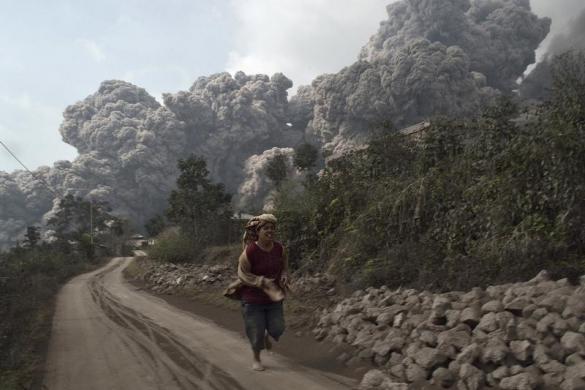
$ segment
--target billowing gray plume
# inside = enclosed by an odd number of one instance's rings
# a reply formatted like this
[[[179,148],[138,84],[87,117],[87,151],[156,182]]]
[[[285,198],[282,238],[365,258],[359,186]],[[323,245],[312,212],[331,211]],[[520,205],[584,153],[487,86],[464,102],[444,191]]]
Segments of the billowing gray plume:
[[[66,109],[60,130],[64,140],[78,149],[80,156],[74,162],[60,161],[52,168],[44,167],[34,172],[36,179],[27,172],[3,173],[0,179],[0,229],[0,246],[5,246],[21,237],[28,225],[40,223],[46,213],[53,214],[59,202],[53,202],[54,195],[37,179],[41,178],[61,195],[70,193],[97,201],[106,201],[114,207],[115,214],[128,218],[139,227],[152,216],[163,211],[178,174],[177,159],[193,154],[204,156],[213,180],[225,183],[230,191],[235,192],[245,176],[244,167],[246,159],[275,145],[293,145],[301,139],[303,133],[286,126],[287,90],[293,83],[281,74],[248,76],[240,72],[233,77],[226,73],[199,78],[189,91],[164,95],[165,108],[143,89],[123,81],[104,81],[96,93]]]
[[[530,10],[529,0],[403,0],[387,6],[388,17],[361,51],[356,62],[337,73],[318,76],[311,85],[301,87],[289,102],[287,90],[292,87],[292,81],[279,73],[272,76],[221,73],[197,79],[188,91],[164,95],[164,107],[143,89],[123,81],[105,81],[96,93],[66,109],[60,131],[65,141],[78,149],[79,157],[73,162],[59,161],[51,168],[41,167],[35,173],[62,194],[69,193],[111,203],[117,215],[129,218],[138,226],[164,208],[177,176],[176,160],[194,153],[205,158],[213,180],[224,183],[231,193],[240,192],[234,199],[237,206],[245,211],[263,204],[272,184],[260,177],[269,158],[277,152],[292,156],[292,147],[306,141],[321,147],[325,153],[336,155],[366,142],[372,128],[388,121],[399,128],[436,114],[469,115],[495,96],[516,88],[515,81],[534,59],[534,50],[549,31],[550,20],[537,18]],[[0,173],[0,246],[4,246],[21,237],[27,225],[39,223],[56,208],[53,194],[27,172]]]
[[[186,137],[183,123],[175,118],[172,112],[161,105],[143,89],[122,81],[105,81],[96,93],[66,109],[60,131],[64,140],[78,149],[80,156],[67,168],[59,172],[64,182],[54,184],[64,192],[71,189],[96,200],[107,201],[115,206],[117,213],[124,215],[141,225],[152,210],[160,210],[165,206],[169,191],[173,188],[177,170],[176,165],[177,158],[183,156]]]
[[[546,100],[550,95],[550,91],[552,86],[551,63],[554,57],[570,50],[585,52],[585,9],[572,22],[566,33],[554,36],[544,57],[523,81],[520,90],[521,96],[526,99]]]
[[[293,166],[294,148],[279,148],[275,147],[264,151],[260,154],[251,156],[246,160],[244,170],[245,178],[238,190],[238,196],[236,205],[238,209],[251,210],[270,209],[273,199],[273,187],[266,174],[266,169],[271,160],[278,155],[286,157],[285,161],[287,169],[287,178],[292,182],[300,183],[304,176]]]
[[[538,19],[531,11],[529,0],[477,0],[473,3],[468,0],[408,0],[390,4],[387,8],[388,19],[382,22],[379,30],[362,50],[357,62],[336,74],[317,77],[312,83],[315,105],[308,132],[323,142],[327,151],[335,155],[347,148],[344,144],[351,139],[361,142],[368,137],[372,127],[388,121],[399,127],[408,125],[438,113],[459,116],[474,113],[483,104],[501,92],[508,92],[516,87],[515,81],[534,60],[534,51],[549,31],[550,19]]]
[[[279,72],[270,77],[263,75],[248,75],[238,71],[233,78],[229,73],[216,74],[208,77],[200,77],[188,91],[164,95],[165,104],[175,117],[186,124],[187,151],[205,157],[212,179],[225,183],[228,190],[234,192],[244,178],[244,162],[250,155],[261,153],[265,150],[274,146],[290,146],[298,142],[302,137],[303,132],[287,127],[287,90],[292,87],[292,81]]]
[[[21,171],[17,171],[11,174],[0,171],[0,249],[4,246],[14,243],[15,240],[22,239],[22,236],[27,226],[39,223],[43,215],[52,205],[53,194],[42,185],[40,181],[36,180],[27,172]]]

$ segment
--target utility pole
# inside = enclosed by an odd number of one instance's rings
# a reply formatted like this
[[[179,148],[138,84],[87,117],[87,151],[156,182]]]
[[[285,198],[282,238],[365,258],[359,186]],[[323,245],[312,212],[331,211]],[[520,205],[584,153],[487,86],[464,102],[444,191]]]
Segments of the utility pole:
[[[3,148],[7,150],[10,155],[31,175],[34,179],[39,181],[46,186],[46,188],[54,194],[58,198],[62,199],[66,196],[57,190],[52,188],[42,176],[38,176],[27,167],[10,149],[5,143],[0,140],[0,144]],[[89,202],[90,220],[90,242],[93,247],[93,207],[91,199]],[[71,190],[88,190],[85,188],[68,188]]]
[[[90,243],[93,247],[93,211],[92,202],[90,199],[89,203],[90,215]]]

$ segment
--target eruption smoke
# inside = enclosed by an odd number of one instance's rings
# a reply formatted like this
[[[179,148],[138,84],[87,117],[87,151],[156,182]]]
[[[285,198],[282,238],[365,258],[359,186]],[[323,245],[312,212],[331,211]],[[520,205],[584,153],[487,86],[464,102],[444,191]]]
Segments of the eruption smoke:
[[[374,62],[381,61],[386,63],[413,40],[421,38],[431,42],[439,42],[448,47],[456,46],[462,49],[469,58],[471,70],[485,75],[488,86],[507,91],[513,89],[515,81],[528,65],[534,62],[535,50],[548,33],[550,26],[550,18],[540,19],[531,12],[529,0],[432,0],[409,0],[391,4],[387,8],[389,19],[382,22],[378,32],[362,50],[359,58]]]
[[[163,107],[143,89],[122,81],[105,81],[96,93],[66,109],[60,131],[64,140],[78,149],[80,155],[73,163],[70,168],[58,173],[63,180],[61,188],[81,188],[83,195],[95,200],[107,201],[114,206],[117,213],[128,217],[141,226],[154,210],[160,210],[166,205],[168,193],[174,187],[177,174],[176,159],[185,155],[184,147],[186,140],[183,123],[177,120],[169,110]]]
[[[292,147],[306,141],[324,148],[324,152],[334,156],[367,142],[371,129],[389,121],[397,127],[411,124],[436,114],[459,116],[471,115],[496,96],[517,88],[515,81],[534,59],[534,50],[549,31],[550,19],[537,17],[531,12],[529,0],[403,0],[387,6],[388,18],[362,49],[356,62],[336,73],[318,76],[309,86],[302,86],[288,102],[288,91],[292,86],[292,81],[279,72],[272,76],[220,73],[197,79],[188,91],[163,95],[164,107],[143,89],[123,81],[105,81],[94,94],[66,109],[60,130],[64,140],[78,149],[80,155],[73,162],[59,161],[52,168],[42,167],[35,172],[58,191],[110,203],[116,215],[128,218],[138,226],[164,209],[177,176],[176,160],[194,153],[206,159],[212,181],[224,183],[228,191],[240,193],[234,198],[242,209],[261,208],[269,197],[271,185],[262,174],[269,157],[281,152],[292,158]],[[27,225],[36,224],[54,212],[54,195],[28,173],[18,171],[10,174],[0,172],[0,247],[22,237]],[[291,177],[297,177],[291,165]]]
[[[34,179],[28,172],[22,171],[17,171],[11,174],[0,171],[0,247],[13,243],[18,239],[22,240],[26,227],[30,225],[39,224],[44,213],[51,207],[53,196],[39,181]]]
[[[167,107],[163,107],[143,89],[123,81],[105,81],[96,93],[66,109],[60,130],[64,140],[78,149],[79,157],[73,162],[57,162],[53,168],[44,167],[35,172],[61,194],[70,193],[96,201],[104,201],[113,206],[115,215],[123,216],[141,227],[150,217],[166,209],[169,192],[174,188],[178,174],[177,160],[194,153],[205,158],[213,180],[223,182],[229,190],[235,191],[244,178],[244,163],[249,156],[276,145],[290,146],[296,144],[303,134],[286,126],[287,106],[287,90],[293,83],[282,74],[248,76],[239,71],[233,78],[226,73],[199,78],[188,92],[164,96]],[[3,173],[0,191],[3,207],[0,211],[1,246],[5,246],[22,236],[28,225],[39,222],[54,213],[58,203],[52,201],[53,195],[28,173],[16,172],[12,174]]]
[[[529,0],[405,0],[390,4],[387,8],[389,18],[381,23],[379,30],[363,48],[357,62],[336,74],[319,76],[312,83],[315,104],[312,118],[308,123],[307,132],[322,141],[326,151],[334,155],[347,148],[344,144],[349,140],[359,143],[368,138],[371,127],[388,121],[399,127],[411,124],[436,114],[463,116],[473,114],[484,104],[502,92],[508,92],[515,88],[515,81],[534,60],[534,51],[549,31],[550,19],[540,19],[531,12]]]
[[[116,214],[123,216],[141,225],[156,211],[160,211],[166,206],[168,194],[174,186],[177,174],[176,159],[184,154],[185,137],[184,124],[177,120],[171,112],[159,104],[143,89],[122,81],[105,81],[96,93],[66,109],[60,130],[64,140],[77,148],[80,154],[74,162],[63,161],[55,163],[52,168],[42,167],[34,172],[60,194],[72,193],[91,200],[108,202],[113,206]],[[57,206],[58,202],[53,202],[54,195],[41,182],[27,173],[18,171],[9,175],[3,173],[3,183],[0,193],[3,207],[0,211],[2,231],[0,246],[4,246],[22,236],[27,225],[39,224],[46,213]]]
[[[260,153],[267,149],[276,146],[283,147],[295,145],[302,138],[302,132],[287,126],[287,90],[292,87],[292,82],[281,73],[276,73],[270,78],[265,75],[248,75],[238,71],[233,77],[227,72],[199,78],[188,91],[164,95],[164,103],[175,116],[186,124],[187,143],[190,151],[205,158],[212,178],[225,184],[228,191],[235,192],[244,177],[244,162],[250,155]]]
[[[552,87],[552,79],[551,70],[554,57],[568,51],[573,50],[585,52],[585,9],[571,23],[566,33],[557,35],[553,37],[548,47],[548,50],[541,62],[539,62],[529,75],[523,81],[520,88],[520,93],[523,98],[527,99],[546,100],[550,95],[550,91]]]
[[[274,147],[263,152],[262,154],[250,156],[246,161],[244,170],[246,177],[239,188],[237,201],[239,209],[262,210],[268,211],[272,208],[273,189],[273,185],[267,177],[265,172],[268,165],[272,159],[278,155],[286,156],[285,160],[287,168],[286,179],[294,183],[300,183],[303,176],[293,165],[294,152],[294,148],[280,148]]]

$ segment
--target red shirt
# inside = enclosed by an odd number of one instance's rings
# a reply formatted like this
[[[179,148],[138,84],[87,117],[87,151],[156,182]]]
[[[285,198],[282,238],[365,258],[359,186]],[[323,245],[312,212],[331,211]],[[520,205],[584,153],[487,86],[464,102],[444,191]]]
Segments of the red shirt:
[[[251,266],[251,272],[256,275],[273,279],[278,283],[284,268],[283,253],[283,247],[279,242],[274,242],[273,248],[268,252],[262,249],[255,243],[249,244],[246,249],[246,254]],[[241,295],[242,299],[245,303],[258,304],[268,304],[274,302],[259,288],[248,286],[243,286],[241,290]]]

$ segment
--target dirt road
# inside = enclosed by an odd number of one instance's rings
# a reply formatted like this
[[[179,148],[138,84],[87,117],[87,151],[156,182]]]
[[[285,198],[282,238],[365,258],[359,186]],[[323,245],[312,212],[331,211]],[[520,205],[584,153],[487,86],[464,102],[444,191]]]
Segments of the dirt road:
[[[180,310],[169,305],[160,299],[136,289],[124,281],[122,271],[132,258],[116,258],[99,270],[73,278],[59,293],[49,349],[47,368],[44,384],[48,390],[86,390],[211,389],[218,390],[241,389],[282,389],[286,390],[349,389],[356,385],[347,378],[302,367],[276,354],[264,354],[263,361],[268,370],[261,372],[251,370],[249,345],[239,334],[219,327],[211,321]]]

